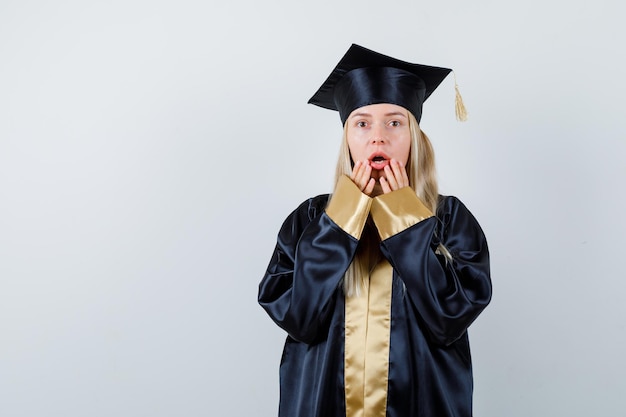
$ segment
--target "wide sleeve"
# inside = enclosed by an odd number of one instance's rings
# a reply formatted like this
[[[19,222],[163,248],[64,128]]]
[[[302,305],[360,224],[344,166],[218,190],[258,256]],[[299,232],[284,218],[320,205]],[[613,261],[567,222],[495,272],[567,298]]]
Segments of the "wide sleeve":
[[[371,198],[362,194],[349,178],[345,177],[339,183],[327,207],[320,213],[312,207],[312,201],[305,202],[286,219],[278,235],[277,243],[266,272],[259,286],[258,301],[272,319],[294,339],[307,343],[314,343],[324,338],[328,330],[328,326],[334,307],[335,295],[344,274],[353,259],[371,204]]]
[[[491,284],[488,247],[483,231],[474,217],[461,201],[453,197],[444,198],[438,210],[437,217],[430,215],[428,210],[417,197],[408,187],[376,198],[372,206],[372,215],[382,240],[381,250],[405,284],[408,295],[435,342],[446,345],[450,344],[463,335],[469,326],[490,302],[492,288]],[[447,259],[439,249],[440,242],[451,255],[451,259]]]

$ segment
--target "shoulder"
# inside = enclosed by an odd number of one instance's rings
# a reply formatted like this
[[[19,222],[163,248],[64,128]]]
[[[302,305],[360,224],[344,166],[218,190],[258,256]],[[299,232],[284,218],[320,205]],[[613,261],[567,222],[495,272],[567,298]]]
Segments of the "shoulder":
[[[331,194],[322,194],[317,196],[310,198],[303,203],[303,206],[306,202],[307,206],[307,210],[309,219],[311,220],[319,216],[325,209],[328,203]]]
[[[476,232],[482,234],[483,232],[476,218],[461,200],[455,196],[448,196],[440,195],[437,210],[437,217],[441,228],[446,229],[450,227],[457,228],[474,230]]]
[[[324,194],[304,200],[295,210],[294,209],[284,221],[280,229],[278,236],[279,241],[282,241],[284,245],[296,245],[305,228],[316,218],[322,214],[327,204],[329,196],[328,194]]]
[[[303,201],[291,214],[291,217],[295,215],[301,218],[306,219],[310,221],[319,216],[323,212],[327,205],[331,194],[321,194],[314,197],[309,198]]]
[[[320,194],[320,195],[306,199],[294,210],[290,214],[285,221],[283,227],[293,227],[297,225],[303,227],[324,212],[329,199],[330,194]]]
[[[441,217],[452,212],[452,211],[456,210],[461,207],[466,210],[467,209],[460,199],[455,196],[451,195],[439,195],[438,201],[437,212],[437,217]]]
[[[451,195],[439,195],[437,210],[437,215],[442,214],[457,212],[464,212],[471,213],[467,207],[458,197]]]

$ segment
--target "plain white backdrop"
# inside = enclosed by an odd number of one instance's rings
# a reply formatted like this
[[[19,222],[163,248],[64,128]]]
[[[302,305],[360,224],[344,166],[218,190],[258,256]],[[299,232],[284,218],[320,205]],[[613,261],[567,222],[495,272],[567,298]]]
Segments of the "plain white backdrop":
[[[454,68],[471,119],[463,124],[454,120],[454,80],[450,76],[425,104],[422,126],[435,145],[442,193],[459,196],[480,221],[491,245],[494,301],[470,329],[475,372],[475,415],[483,417],[623,416],[626,405],[626,320],[624,263],[626,152],[623,7],[619,1],[326,1],[89,1],[1,0],[0,5],[0,415],[4,417],[74,416],[276,416],[278,400],[278,368],[284,336],[256,303],[257,287],[271,254],[281,222],[305,198],[330,191],[341,131],[338,114],[305,104],[352,42],[407,61]]]

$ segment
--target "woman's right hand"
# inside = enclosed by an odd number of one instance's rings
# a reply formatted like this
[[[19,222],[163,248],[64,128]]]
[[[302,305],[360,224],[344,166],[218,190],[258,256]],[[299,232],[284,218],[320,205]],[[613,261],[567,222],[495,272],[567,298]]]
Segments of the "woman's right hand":
[[[365,193],[366,195],[370,195],[374,189],[376,182],[371,176],[372,169],[369,163],[364,163],[360,161],[356,161],[350,176],[351,180],[357,185],[361,192]]]

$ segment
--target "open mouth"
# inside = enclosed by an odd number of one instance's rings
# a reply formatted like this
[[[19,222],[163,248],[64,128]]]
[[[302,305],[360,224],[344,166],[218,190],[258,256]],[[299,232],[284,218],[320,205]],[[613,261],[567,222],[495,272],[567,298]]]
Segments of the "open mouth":
[[[370,166],[374,169],[380,170],[384,169],[385,166],[389,164],[389,159],[387,155],[379,153],[376,153],[369,158],[370,164]]]

